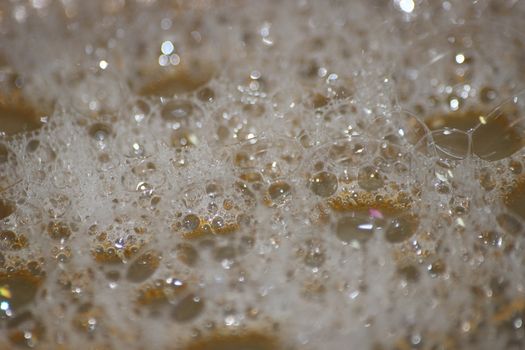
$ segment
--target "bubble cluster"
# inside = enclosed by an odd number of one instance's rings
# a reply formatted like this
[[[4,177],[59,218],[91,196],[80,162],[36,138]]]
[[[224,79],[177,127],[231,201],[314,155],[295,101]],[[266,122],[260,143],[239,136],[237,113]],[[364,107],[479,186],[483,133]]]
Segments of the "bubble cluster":
[[[524,5],[516,1],[250,1],[72,0],[68,1],[13,1],[0,4],[0,267],[0,348],[72,349],[174,349],[178,350],[239,349],[524,349],[525,281],[524,273],[525,177],[523,171],[525,130]]]

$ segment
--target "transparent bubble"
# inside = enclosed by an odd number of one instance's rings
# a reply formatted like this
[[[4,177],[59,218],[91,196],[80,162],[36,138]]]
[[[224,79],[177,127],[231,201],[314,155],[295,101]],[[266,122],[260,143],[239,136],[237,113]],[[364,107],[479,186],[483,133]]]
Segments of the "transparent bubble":
[[[321,267],[324,263],[326,259],[326,255],[325,250],[320,241],[315,239],[307,240],[305,251],[304,262],[307,266],[315,268]]]
[[[479,158],[489,161],[496,161],[510,156],[523,148],[524,144],[525,128],[525,95],[521,94],[510,99],[505,103],[499,106],[496,110],[486,117],[481,118],[481,122],[478,126],[472,133],[472,150]]]
[[[0,200],[0,220],[2,220],[8,217],[15,212],[16,207],[15,206],[12,202],[1,199]]]
[[[506,194],[504,198],[504,202],[510,211],[522,219],[525,219],[525,186],[523,181],[519,181],[513,188],[510,192]]]
[[[407,266],[403,266],[398,269],[399,274],[408,281],[414,282],[418,280],[420,275],[419,268],[418,270],[417,266],[411,265],[405,265]]]
[[[38,288],[42,281],[40,277],[34,275],[28,271],[22,270],[10,274],[0,273],[0,315],[2,318],[6,317],[11,318],[24,307],[33,302],[37,295]]]
[[[514,217],[511,215],[504,213],[497,215],[496,219],[500,227],[506,232],[514,235],[518,234],[523,231],[522,230],[522,225],[519,220]]]
[[[368,191],[373,191],[382,188],[384,185],[384,176],[379,169],[373,166],[366,166],[359,169],[358,176],[358,183],[361,188]]]
[[[148,251],[138,257],[132,262],[128,268],[127,272],[126,277],[129,281],[137,283],[143,281],[147,279],[154,274],[157,269],[159,265],[160,260],[160,256],[158,252],[154,251]]]
[[[276,204],[280,204],[284,203],[287,198],[291,195],[291,191],[292,189],[290,185],[286,182],[284,181],[279,181],[272,183],[268,188],[268,194],[271,201]]]
[[[183,227],[188,231],[193,231],[197,229],[200,225],[200,220],[198,216],[194,214],[187,214],[183,219]]]
[[[470,139],[468,133],[455,129],[443,129],[445,130],[433,131],[431,134],[435,143],[435,148],[439,156],[444,159],[457,160],[465,159],[469,155],[470,149]]]
[[[337,177],[332,173],[323,171],[315,174],[310,177],[309,182],[309,186],[312,192],[322,197],[328,197],[334,194],[337,190],[338,186],[338,182]]]
[[[292,139],[278,137],[271,140],[264,138],[254,138],[235,146],[231,148],[233,165],[237,168],[245,170],[248,169],[257,171],[266,177],[274,179],[292,174],[300,165],[302,158],[302,149],[299,143]]]
[[[189,266],[193,266],[197,263],[199,256],[198,252],[197,251],[191,244],[185,243],[181,243],[176,246],[175,250],[175,254],[178,260]]]
[[[67,239],[71,235],[71,231],[70,227],[66,223],[58,221],[52,221],[48,224],[47,228],[47,232],[51,238],[55,239],[56,240],[62,240]]]
[[[483,87],[482,89],[481,87],[479,94],[481,103],[482,102],[488,104],[493,102],[498,96],[498,94],[496,90],[490,87]]]
[[[362,244],[369,240],[373,236],[375,228],[374,222],[368,215],[360,213],[356,213],[351,216],[344,216],[337,221],[335,228],[335,234],[344,243],[353,245],[358,244]]]
[[[407,240],[413,236],[416,232],[418,225],[417,219],[411,216],[406,215],[393,219],[389,224],[386,230],[385,235],[386,240],[391,243],[400,243]]]
[[[105,143],[110,136],[112,132],[112,131],[111,127],[107,124],[101,123],[97,123],[90,126],[89,131],[89,135],[96,141],[100,143]]]
[[[134,192],[138,192],[145,196],[151,196],[153,192],[162,188],[166,181],[165,174],[162,173],[153,162],[146,160],[140,159],[129,162],[129,167],[122,175],[120,180],[126,191]]]
[[[203,312],[204,308],[204,302],[202,298],[191,293],[176,304],[172,311],[172,317],[175,321],[179,323],[183,323],[188,322],[196,318]]]
[[[212,228],[215,230],[219,230],[223,228],[225,224],[224,220],[222,217],[218,216],[216,217],[214,217],[212,221]]]
[[[163,105],[160,111],[160,115],[162,119],[170,124],[171,128],[177,129],[182,123],[186,123],[190,118],[195,118],[195,112],[201,112],[196,109],[199,108],[191,102],[186,100],[180,100],[176,99],[168,102]]]
[[[204,102],[213,102],[215,98],[215,93],[213,89],[209,87],[204,87],[197,92],[197,96],[199,99],[200,100]]]

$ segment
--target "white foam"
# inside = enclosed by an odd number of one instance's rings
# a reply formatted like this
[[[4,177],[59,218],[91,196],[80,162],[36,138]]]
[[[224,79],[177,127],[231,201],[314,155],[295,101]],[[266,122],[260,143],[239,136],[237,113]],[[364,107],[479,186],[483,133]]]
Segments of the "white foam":
[[[10,66],[26,80],[22,91],[36,106],[39,101],[55,106],[47,124],[37,133],[3,141],[13,153],[7,164],[0,164],[2,197],[17,204],[15,213],[0,222],[0,229],[26,234],[29,247],[2,252],[7,258],[42,259],[45,278],[34,301],[25,308],[46,326],[42,337],[25,324],[8,328],[8,320],[0,320],[0,345],[7,346],[15,327],[28,333],[28,342],[42,348],[107,346],[114,349],[177,348],[198,334],[205,336],[217,330],[276,329],[275,336],[288,347],[310,349],[375,348],[441,348],[492,349],[523,345],[525,334],[515,323],[523,314],[523,235],[505,235],[495,216],[506,211],[500,188],[516,180],[505,159],[490,164],[472,155],[445,168],[436,158],[422,153],[398,129],[407,127],[406,108],[420,118],[445,108],[432,109],[426,101],[438,91],[441,102],[452,82],[433,82],[431,76],[444,77],[454,64],[444,59],[430,66],[425,55],[450,54],[445,31],[476,36],[472,49],[475,65],[466,107],[489,82],[500,94],[490,109],[521,90],[520,63],[524,48],[516,43],[524,12],[518,3],[509,11],[504,4],[414,1],[414,10],[380,2],[309,1],[226,3],[221,5],[200,1],[193,5],[139,1],[104,8],[105,2],[77,2],[77,11],[52,3],[37,11],[29,3],[9,4],[0,22],[4,55]],[[402,191],[408,195],[412,213],[419,218],[417,234],[401,244],[391,244],[383,238],[386,227],[378,216],[372,221],[379,228],[365,244],[343,244],[334,233],[338,218],[353,212],[340,213],[309,189],[308,178],[320,163],[339,178],[337,193],[363,192],[356,181],[360,167],[376,165],[386,182],[378,192],[388,201]],[[206,86],[214,91],[213,102],[200,100],[197,92],[179,92],[175,98],[139,96],[139,91],[154,80],[168,76],[158,65],[162,44],[168,40],[181,62],[170,71],[188,70],[192,74],[214,71]],[[182,297],[176,296],[156,313],[137,301],[141,288],[169,278],[181,279],[189,291],[202,298],[205,308],[188,322],[177,322],[172,313]],[[121,252],[131,245],[160,253],[160,264],[152,276],[137,284],[126,279],[126,271],[135,259],[124,256],[122,265],[96,262],[93,251],[106,242]],[[183,218],[191,213],[210,225],[215,217],[238,227],[228,234],[215,233],[191,240]],[[62,221],[71,227],[71,236],[63,241],[53,240],[45,230],[50,221]],[[496,172],[498,188],[486,193],[479,184],[480,169],[485,166]],[[191,242],[200,257],[194,265],[183,264],[177,245]],[[267,186],[283,180],[292,188],[286,196],[268,201]],[[166,105],[182,102],[192,107],[187,117],[175,111],[173,120],[161,118]],[[323,255],[318,267],[304,263],[311,239]],[[97,141],[88,132],[94,123],[106,124],[110,133]],[[417,282],[405,278],[397,270],[408,263],[419,271]],[[399,160],[385,160],[380,145],[390,145],[401,155]],[[477,236],[492,230],[503,241],[486,244]],[[505,23],[501,41],[490,29],[493,22]],[[68,261],[58,262],[54,256],[58,250],[71,251]],[[23,7],[29,16],[19,24],[13,15]],[[257,171],[261,178],[253,183],[238,178]],[[408,67],[413,67],[419,77],[405,82]],[[79,316],[89,321],[87,331],[77,327]],[[501,309],[514,304],[514,315],[501,315]],[[40,146],[28,153],[27,143],[36,138]],[[219,190],[210,196],[205,187],[213,183]],[[389,216],[375,198],[372,207]],[[79,310],[84,304],[93,305],[85,316]],[[453,212],[457,206],[468,203],[464,213]],[[415,104],[425,104],[425,112],[413,110]],[[524,154],[522,149],[511,158],[520,161]],[[463,20],[474,18],[475,25],[462,25]],[[115,271],[121,276],[116,280],[106,277]],[[450,191],[438,191],[437,185],[447,186]],[[233,209],[225,208],[224,201],[233,202]],[[246,311],[256,307],[257,317]],[[485,49],[484,43],[501,51]]]

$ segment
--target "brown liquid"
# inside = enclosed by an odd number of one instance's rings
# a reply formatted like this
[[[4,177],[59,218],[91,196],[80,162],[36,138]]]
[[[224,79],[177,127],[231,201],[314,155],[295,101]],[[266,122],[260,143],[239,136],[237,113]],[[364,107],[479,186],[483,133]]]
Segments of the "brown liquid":
[[[525,220],[525,178],[521,177],[515,185],[513,189],[509,193],[505,195],[504,200],[505,205],[515,214],[521,218]]]
[[[205,85],[212,78],[212,72],[209,68],[202,64],[199,64],[193,67],[185,67],[176,69],[170,72],[167,68],[165,71],[147,72],[146,76],[153,76],[157,75],[157,77],[151,80],[140,88],[139,94],[145,96],[159,96],[170,97],[182,93],[191,92]]]
[[[0,95],[0,134],[4,133],[9,136],[15,135],[20,133],[34,131],[38,129],[43,125],[40,119],[42,113],[37,112],[36,109],[23,99],[18,93],[8,95]]]
[[[1,199],[0,200],[0,220],[1,220],[8,217],[9,216],[14,213],[15,209],[14,205],[13,205],[10,203]]]
[[[445,115],[427,118],[425,122],[431,130],[437,130],[445,128],[454,129],[466,132],[472,132],[472,153],[484,160],[491,161],[495,161],[508,157],[521,149],[524,145],[524,128],[521,122],[516,121],[516,117],[512,119],[498,111],[497,113],[487,118],[487,114],[476,110],[472,110],[464,112],[455,112]],[[466,155],[468,151],[468,139],[465,134],[458,134],[456,135],[449,135],[437,134],[434,139],[437,145],[456,154],[462,155]]]
[[[235,334],[215,335],[209,336],[201,340],[196,341],[183,348],[185,350],[276,350],[283,349],[277,342],[277,341],[267,335],[253,332],[254,333]]]
[[[0,311],[0,315],[5,312],[7,313],[10,310],[16,314],[18,312],[24,307],[33,301],[35,298],[39,287],[42,282],[42,278],[27,270],[21,270],[13,272],[0,272],[0,301],[7,303],[9,309],[7,310]]]

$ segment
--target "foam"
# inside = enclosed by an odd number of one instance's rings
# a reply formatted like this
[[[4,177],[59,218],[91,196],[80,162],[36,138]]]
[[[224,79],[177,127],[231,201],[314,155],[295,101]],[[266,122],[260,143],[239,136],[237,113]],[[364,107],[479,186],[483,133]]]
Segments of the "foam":
[[[458,157],[457,144],[431,135],[428,118],[449,117],[452,93],[461,100],[460,111],[478,108],[489,118],[501,112],[518,122],[523,109],[522,39],[520,33],[524,11],[522,3],[415,1],[414,12],[403,12],[400,2],[286,1],[221,2],[136,1],[4,3],[0,24],[6,67],[23,77],[22,89],[3,84],[1,92],[18,90],[44,118],[41,130],[0,137],[8,156],[0,156],[0,198],[15,207],[14,213],[0,220],[0,230],[27,236],[28,246],[17,250],[6,240],[1,242],[0,291],[16,290],[12,276],[37,274],[35,299],[10,313],[0,312],[0,348],[10,348],[16,343],[36,348],[195,349],[216,336],[258,332],[276,339],[282,349],[444,349],[453,348],[476,349],[521,348],[524,343],[523,219],[508,198],[519,191],[523,149],[499,159],[481,158],[467,146]],[[374,229],[370,237],[344,240],[336,233],[344,218],[360,217]],[[335,191],[312,191],[312,176],[323,171],[338,179]],[[456,73],[465,47],[451,39],[451,35],[467,37],[472,74]],[[389,241],[384,234],[401,218],[412,221],[398,230],[414,230]],[[486,103],[479,98],[487,84],[498,94]],[[463,131],[467,144],[476,138],[477,128]],[[160,52],[165,41],[173,42],[174,52]],[[48,233],[51,222],[68,233]],[[148,251],[151,255],[138,267],[137,258]],[[484,172],[491,172],[493,185],[489,186]],[[509,123],[511,131],[522,135],[516,124]],[[13,296],[2,294],[0,300],[9,303]]]

